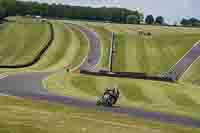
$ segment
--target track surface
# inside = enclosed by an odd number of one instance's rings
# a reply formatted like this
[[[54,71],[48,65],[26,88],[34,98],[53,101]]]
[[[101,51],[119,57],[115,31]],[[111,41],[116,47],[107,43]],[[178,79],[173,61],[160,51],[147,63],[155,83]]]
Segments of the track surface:
[[[78,25],[74,25],[77,27],[87,36],[90,46],[89,45],[89,50],[88,55],[86,59],[80,67],[80,70],[94,71],[98,71],[95,68],[95,67],[98,63],[100,61],[101,53],[100,41],[99,38],[98,38],[96,33],[91,31],[88,29]]]
[[[183,58],[177,62],[177,64],[173,66],[170,70],[168,75],[170,76],[168,77],[171,77],[176,80],[180,79],[181,77],[186,71],[195,61],[200,55],[200,42],[199,42],[193,46],[189,51],[189,52],[185,54]]]
[[[104,107],[96,107],[96,103],[93,101],[87,101],[72,97],[61,96],[49,93],[44,87],[42,84],[42,80],[46,77],[52,73],[23,73],[25,74],[12,75],[1,79],[0,82],[0,93],[10,95],[22,97],[26,98],[30,98],[38,100],[47,100],[48,102],[59,103],[67,105],[76,106],[83,108],[91,108],[95,109],[99,111],[104,111],[123,114],[127,114],[130,116],[142,117],[148,120],[154,120],[163,122],[171,124],[178,124],[187,126],[192,127],[200,128],[200,120],[196,120],[188,117],[172,115],[156,112],[145,111],[145,110],[135,108],[121,107],[108,108]],[[81,67],[84,69],[93,69],[94,65],[97,65],[94,63],[98,63],[98,59],[101,57],[95,58],[97,55],[100,56],[100,54],[96,54],[93,52],[96,55],[91,55],[91,58],[89,56],[87,61]],[[95,48],[100,49],[99,44],[96,43],[99,42],[98,38],[90,38],[96,36],[96,34],[95,33],[88,30],[81,30],[88,34],[86,34],[90,41],[90,45],[94,45],[95,46],[90,48],[92,48],[97,47]],[[89,59],[95,59],[94,60],[90,61],[89,61]],[[94,41],[91,40],[96,40]]]

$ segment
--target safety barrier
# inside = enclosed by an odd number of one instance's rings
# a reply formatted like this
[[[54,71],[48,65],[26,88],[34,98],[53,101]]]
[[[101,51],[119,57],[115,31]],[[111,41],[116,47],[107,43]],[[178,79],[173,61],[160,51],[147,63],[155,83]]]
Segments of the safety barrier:
[[[139,79],[148,80],[161,81],[170,82],[174,82],[171,78],[167,77],[151,76],[144,73],[127,72],[113,72],[115,73],[103,71],[96,72],[92,72],[84,70],[81,70],[80,73],[83,74],[98,76],[114,77],[124,78]]]

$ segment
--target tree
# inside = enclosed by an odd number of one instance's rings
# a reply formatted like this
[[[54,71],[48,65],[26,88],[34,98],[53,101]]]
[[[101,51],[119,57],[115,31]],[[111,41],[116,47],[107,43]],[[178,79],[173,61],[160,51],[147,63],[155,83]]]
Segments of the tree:
[[[130,15],[128,16],[127,17],[127,23],[130,24],[139,24],[140,22],[140,18],[138,16],[134,15]]]
[[[185,26],[190,24],[190,23],[187,19],[183,18],[180,23],[180,24]]]
[[[164,17],[160,16],[158,16],[155,21],[156,25],[157,24],[163,25],[164,23]]]
[[[139,13],[140,19],[140,23],[143,23],[144,21],[144,14],[143,13]]]
[[[154,24],[154,19],[153,15],[148,15],[145,20],[145,23],[148,24]]]
[[[2,20],[5,16],[6,18],[6,12],[4,8],[2,7],[0,7],[0,20]]]
[[[189,21],[192,26],[199,26],[200,24],[200,20],[199,20],[195,18],[190,18]]]
[[[0,0],[0,6],[4,8],[6,16],[12,16],[16,15],[16,0]]]

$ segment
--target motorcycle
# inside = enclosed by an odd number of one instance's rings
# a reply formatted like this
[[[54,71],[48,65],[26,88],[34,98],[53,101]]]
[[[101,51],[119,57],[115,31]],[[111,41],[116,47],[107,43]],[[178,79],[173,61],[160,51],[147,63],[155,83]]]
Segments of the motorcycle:
[[[115,104],[116,104],[119,97],[119,90],[114,88],[115,89],[106,89],[103,95],[103,96],[98,99],[96,104],[97,106],[101,106],[102,104],[102,106],[111,107]]]

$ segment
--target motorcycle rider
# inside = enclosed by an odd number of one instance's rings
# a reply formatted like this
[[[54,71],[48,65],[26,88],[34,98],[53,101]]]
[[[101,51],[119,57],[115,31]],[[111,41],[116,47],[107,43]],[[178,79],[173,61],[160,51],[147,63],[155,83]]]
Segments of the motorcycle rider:
[[[106,88],[105,93],[104,91],[104,96],[106,96],[106,97],[102,97],[104,98],[108,99],[106,100],[110,102],[108,103],[112,102],[112,104],[115,104],[116,103],[118,98],[119,98],[120,93],[118,89],[117,88],[109,89],[111,88]],[[109,97],[107,97],[108,96],[109,94]]]

